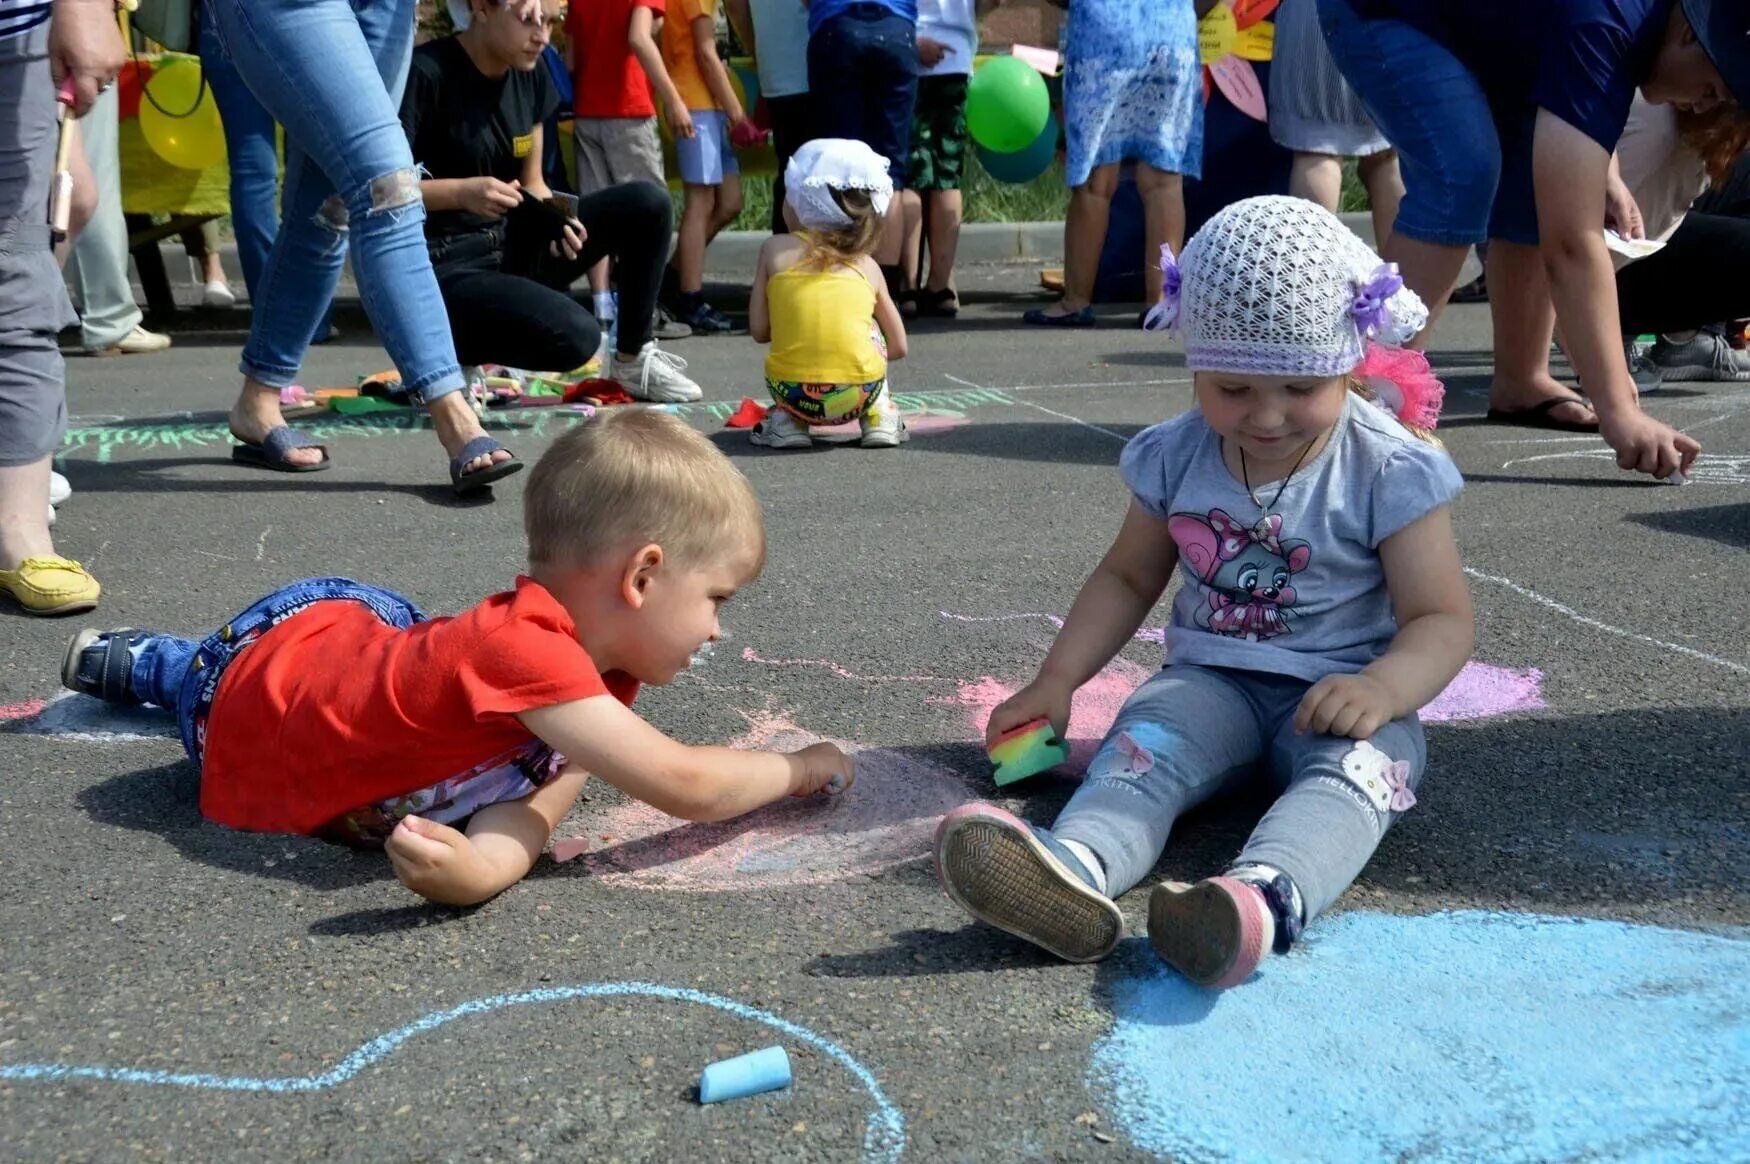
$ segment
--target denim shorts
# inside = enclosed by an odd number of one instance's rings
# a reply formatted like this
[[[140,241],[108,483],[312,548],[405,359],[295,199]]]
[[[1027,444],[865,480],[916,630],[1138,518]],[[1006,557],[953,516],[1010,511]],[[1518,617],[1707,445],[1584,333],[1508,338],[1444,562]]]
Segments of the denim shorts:
[[[681,181],[686,184],[712,186],[720,185],[728,175],[739,174],[739,164],[729,139],[727,114],[718,110],[690,110],[696,134],[694,138],[676,137],[674,144]]]
[[[887,160],[895,190],[907,183],[912,125],[918,91],[916,29],[914,21],[898,15],[881,3],[855,3],[821,23],[809,37],[808,64],[817,136],[860,140]]]
[[[1538,233],[1532,167],[1532,140],[1536,109],[1529,104],[1495,108],[1475,74],[1438,40],[1402,21],[1361,17],[1353,0],[1317,0],[1325,39],[1342,73],[1385,138],[1397,149],[1406,190],[1393,231],[1426,243],[1464,247],[1493,238],[1526,245],[1537,245]]]

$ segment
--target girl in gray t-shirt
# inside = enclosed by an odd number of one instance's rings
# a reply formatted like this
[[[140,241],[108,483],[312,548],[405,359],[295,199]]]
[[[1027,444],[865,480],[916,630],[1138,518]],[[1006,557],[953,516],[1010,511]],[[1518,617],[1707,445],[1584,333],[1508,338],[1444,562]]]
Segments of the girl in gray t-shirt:
[[[1113,950],[1124,928],[1115,899],[1154,868],[1177,816],[1237,780],[1261,775],[1281,792],[1227,873],[1191,885],[1160,883],[1149,898],[1149,938],[1161,958],[1197,983],[1222,988],[1247,980],[1268,951],[1282,952],[1355,879],[1390,824],[1414,804],[1426,753],[1417,712],[1454,678],[1472,650],[1473,617],[1447,510],[1463,483],[1451,460],[1426,433],[1438,417],[1440,389],[1420,355],[1395,349],[1427,322],[1423,304],[1337,218],[1310,202],[1272,195],[1231,204],[1197,232],[1178,263],[1163,247],[1164,295],[1149,324],[1181,328],[1198,408],[1138,434],[1120,459],[1133,499],[1116,541],[1085,584],[1036,679],[991,714],[990,739],[1040,718],[1065,731],[1072,695],[1129,641],[1177,571],[1181,582],[1165,637],[1167,665],[1130,697],[1088,768],[1087,778],[1049,830],[1032,826],[988,803],[950,812],[936,832],[937,865],[949,896],[977,917],[1073,961],[1096,960]]]

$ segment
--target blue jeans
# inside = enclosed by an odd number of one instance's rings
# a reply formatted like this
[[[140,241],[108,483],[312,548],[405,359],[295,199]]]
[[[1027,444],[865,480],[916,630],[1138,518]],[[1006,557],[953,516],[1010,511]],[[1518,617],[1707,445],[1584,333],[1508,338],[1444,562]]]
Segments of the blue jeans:
[[[1412,793],[1420,782],[1427,754],[1423,732],[1415,715],[1388,723],[1368,741],[1296,732],[1292,719],[1310,684],[1299,679],[1228,669],[1170,664],[1131,694],[1088,768],[1088,775],[1051,827],[1056,838],[1081,842],[1097,855],[1106,871],[1108,894],[1114,899],[1143,879],[1159,859],[1175,820],[1185,811],[1244,780],[1267,779],[1280,794],[1245,844],[1235,865],[1267,865],[1287,874],[1302,893],[1305,921],[1314,919],[1354,881],[1387,830],[1413,802],[1413,795],[1391,791],[1394,780]]]
[[[903,188],[907,176],[911,128],[916,100],[918,60],[915,23],[897,15],[880,3],[857,3],[822,23],[810,36],[807,51],[815,136],[860,140],[886,159],[895,190]]]
[[[320,601],[347,600],[362,602],[387,624],[404,629],[427,618],[412,602],[394,592],[343,578],[315,578],[292,583],[257,601],[218,631],[199,642],[170,635],[153,635],[133,645],[130,678],[134,693],[144,701],[176,713],[183,747],[198,767],[202,760],[207,721],[219,681],[232,659],[274,625]]]
[[[252,305],[257,300],[263,272],[278,230],[279,158],[276,121],[261,105],[223,49],[210,14],[202,14],[198,47],[202,68],[220,114],[227,150],[230,174],[229,201],[239,260]],[[313,338],[326,337],[330,327],[331,305],[318,324]]]
[[[250,337],[243,353],[241,372],[267,386],[284,387],[294,383],[311,336],[334,293],[349,246],[365,309],[412,396],[427,403],[464,385],[423,234],[424,211],[414,160],[397,112],[412,52],[415,0],[207,0],[206,11],[221,45],[266,111],[287,129],[287,159],[281,228],[261,274]]]
[[[1397,149],[1406,191],[1393,232],[1427,243],[1452,246],[1472,245],[1493,237],[1528,246],[1539,242],[1532,165],[1532,138],[1536,110],[1529,105],[1494,107],[1476,75],[1441,42],[1400,20],[1361,17],[1353,0],[1317,0],[1327,44],[1342,73],[1385,138]]]

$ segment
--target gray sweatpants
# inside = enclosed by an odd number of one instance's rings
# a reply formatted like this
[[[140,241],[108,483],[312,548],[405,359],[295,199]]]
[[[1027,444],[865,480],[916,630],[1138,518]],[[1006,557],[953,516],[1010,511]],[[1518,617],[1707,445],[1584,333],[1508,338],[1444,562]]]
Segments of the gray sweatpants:
[[[1292,718],[1310,684],[1303,680],[1243,671],[1170,665],[1131,694],[1090,765],[1086,779],[1052,826],[1054,836],[1083,843],[1098,856],[1106,872],[1109,896],[1116,897],[1142,880],[1160,857],[1175,819],[1185,811],[1238,782],[1267,778],[1281,793],[1248,840],[1234,865],[1265,864],[1288,874],[1300,891],[1308,923],[1351,885],[1389,827],[1413,797],[1427,756],[1422,728],[1414,715],[1392,722],[1368,741],[1297,733]]]
[[[119,156],[119,87],[112,86],[99,96],[78,127],[98,193],[97,207],[68,252],[66,267],[67,284],[80,316],[82,346],[89,351],[101,350],[120,341],[142,322],[143,314],[134,298],[130,278],[129,232],[123,211]]]
[[[29,465],[49,455],[59,444],[67,427],[64,368],[57,341],[58,331],[76,321],[50,245],[48,211],[57,134],[57,105],[47,57],[47,25],[20,36],[0,40],[0,466]]]

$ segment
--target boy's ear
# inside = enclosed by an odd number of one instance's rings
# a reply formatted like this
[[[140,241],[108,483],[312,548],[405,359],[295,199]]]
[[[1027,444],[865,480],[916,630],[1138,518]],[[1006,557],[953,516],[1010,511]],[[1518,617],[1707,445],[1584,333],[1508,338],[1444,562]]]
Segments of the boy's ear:
[[[640,548],[627,558],[622,579],[622,599],[634,610],[641,608],[651,585],[665,564],[665,555],[661,546],[653,542]]]

